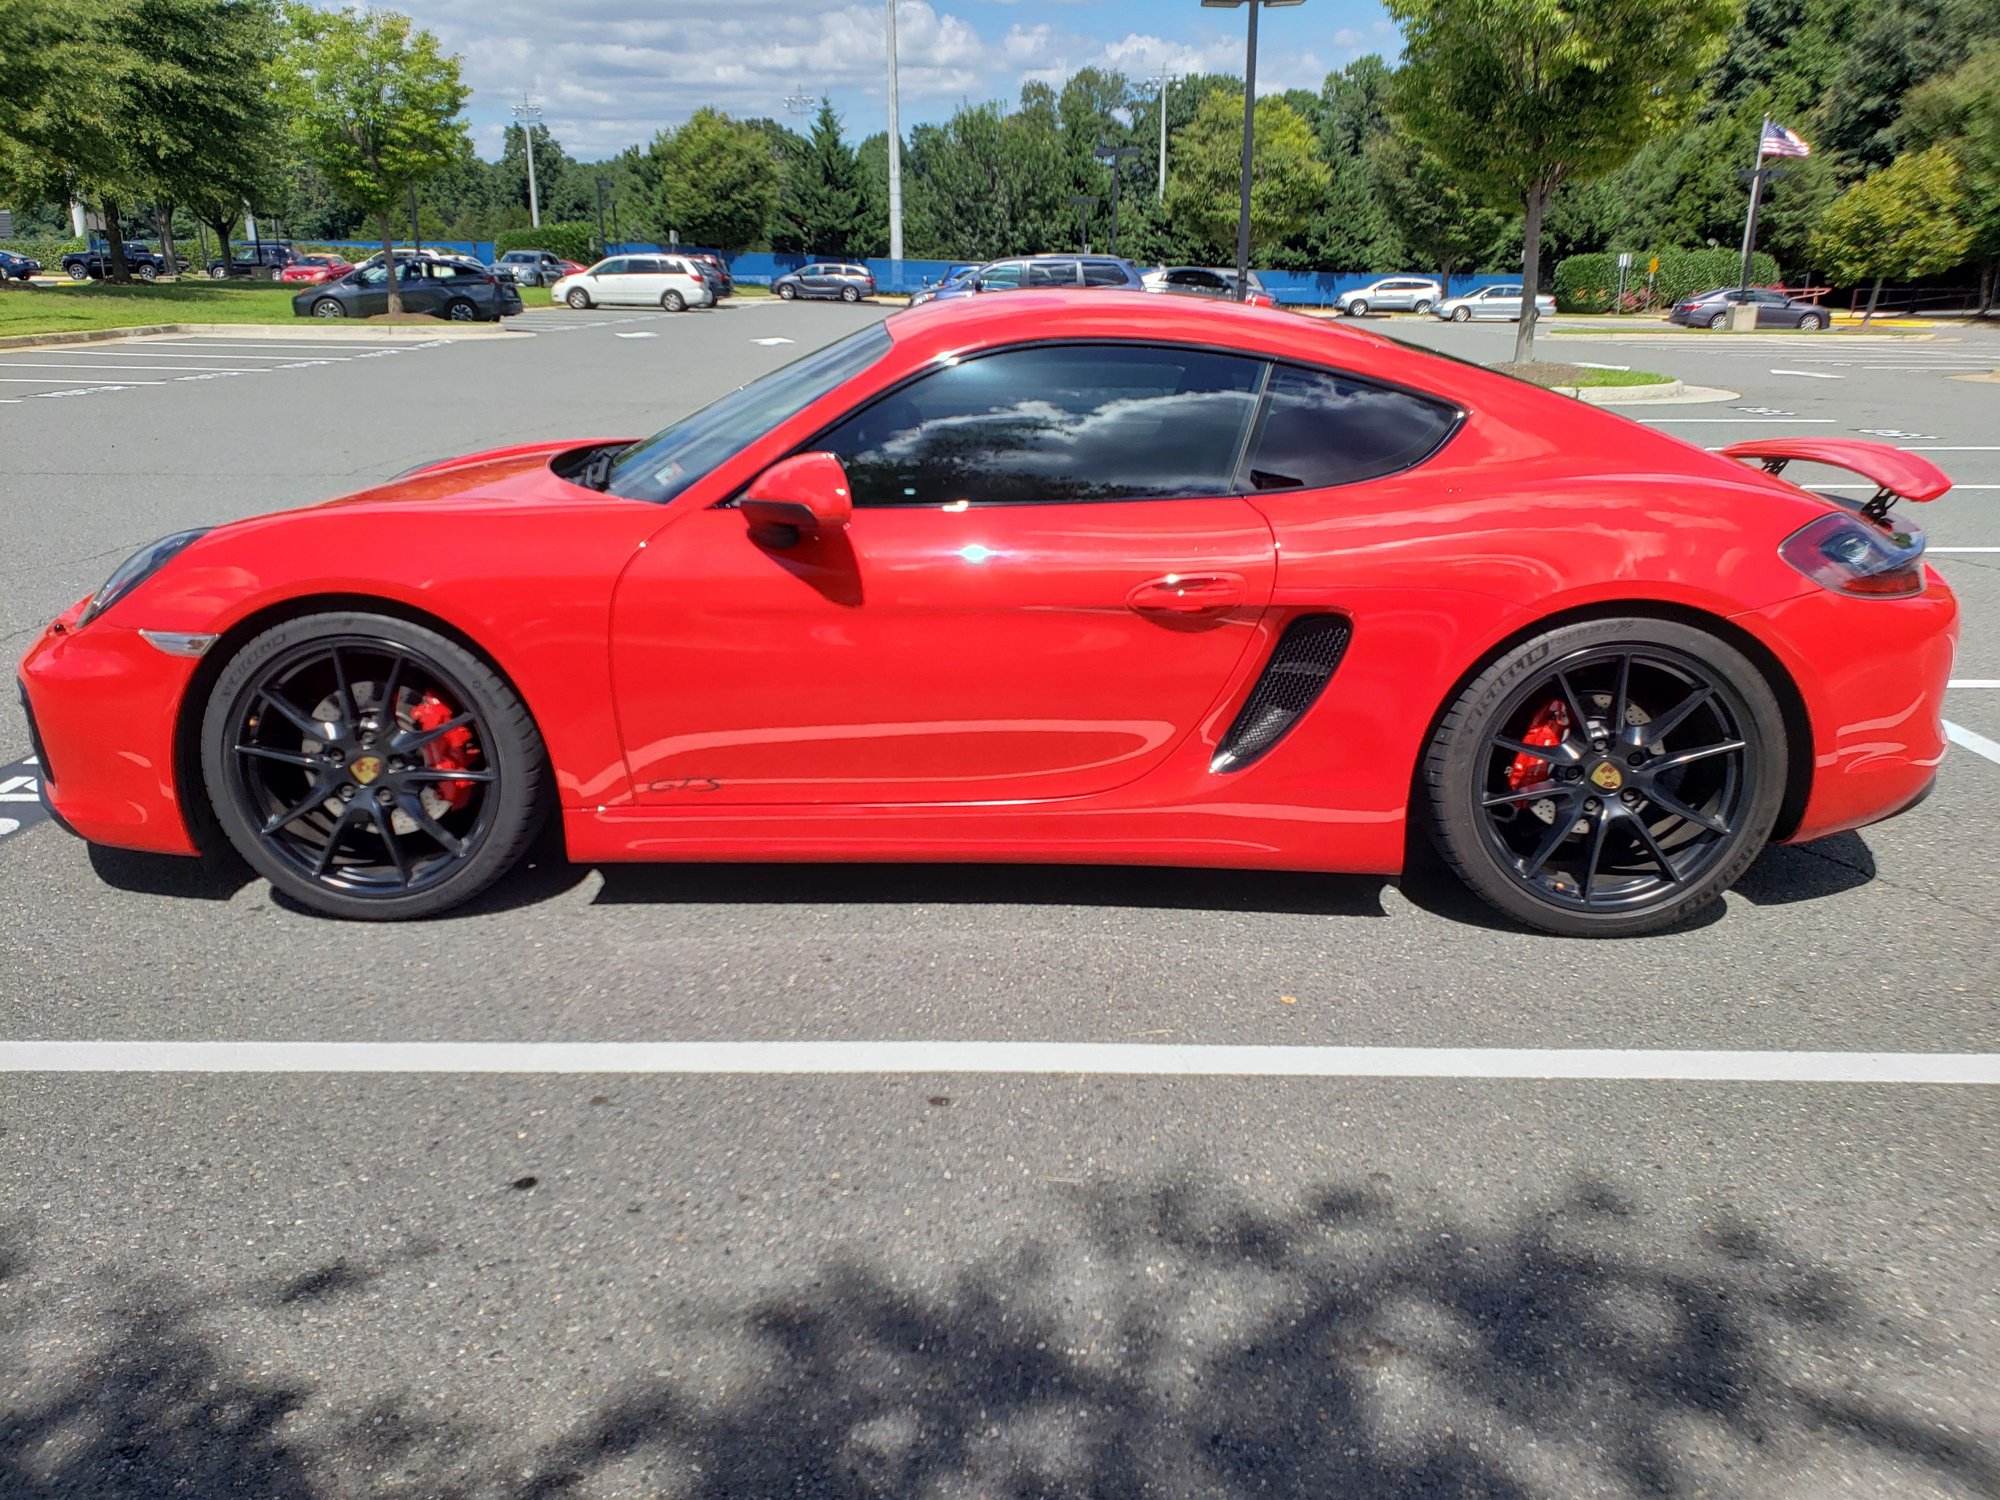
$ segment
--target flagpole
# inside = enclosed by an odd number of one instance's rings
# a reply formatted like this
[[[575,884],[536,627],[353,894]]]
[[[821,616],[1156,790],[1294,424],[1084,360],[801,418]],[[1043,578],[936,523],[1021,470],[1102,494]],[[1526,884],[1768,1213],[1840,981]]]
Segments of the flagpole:
[[[1770,119],[1767,113],[1760,126],[1757,138],[1757,151],[1751,176],[1751,190],[1742,245],[1739,291],[1747,291],[1751,277],[1755,233],[1764,177],[1762,163]]]

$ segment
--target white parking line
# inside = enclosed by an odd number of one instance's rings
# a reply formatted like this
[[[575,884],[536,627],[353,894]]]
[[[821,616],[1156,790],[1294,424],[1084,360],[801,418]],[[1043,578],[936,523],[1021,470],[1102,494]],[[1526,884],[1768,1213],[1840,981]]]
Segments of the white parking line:
[[[1341,1078],[1391,1078],[2000,1085],[2000,1054],[1218,1045],[961,1041],[767,1041],[674,1043],[335,1043],[114,1041],[0,1041],[0,1072],[175,1073],[842,1075],[867,1074],[982,1074]]]
[[[115,376],[120,370],[141,371],[146,372],[216,370],[216,367],[200,365],[121,365],[62,362],[0,361],[0,367],[42,369],[64,368],[104,370]],[[256,373],[261,371],[233,369],[225,373]]]
[[[100,351],[79,349],[64,349],[59,352],[66,357],[87,356],[106,359],[145,360],[175,359],[180,360],[218,360],[234,362],[257,361],[283,361],[300,357],[300,351],[284,353],[264,353],[248,350],[230,350],[226,352],[205,353],[195,346],[174,346],[167,351],[118,348]],[[348,359],[351,355],[324,355],[329,359]]]
[[[1807,488],[1819,490],[1867,490],[1872,491],[1878,487],[1872,484],[1847,482],[1837,483],[1813,483]],[[2000,484],[1953,484],[1952,493],[1962,491],[1981,491],[2000,490]]]
[[[1679,425],[1724,423],[1770,425],[1801,425],[1805,424],[1832,425],[1836,419],[1827,418],[1777,417],[1711,417],[1707,418],[1653,419],[1650,425]]]
[[[1931,546],[1926,549],[1926,556],[1943,553],[2000,553],[2000,546]]]
[[[1942,721],[1948,740],[2000,765],[2000,744],[1950,721]]]
[[[1829,373],[1800,370],[1772,368],[1769,373],[1776,375],[1823,379],[1840,379],[1844,376]]]
[[[120,380],[115,377],[108,379],[91,380],[62,377],[0,377],[2,383],[68,384],[103,387],[117,385],[162,385],[168,382],[155,380]]]
[[[2000,679],[1953,679],[1948,682],[1948,688],[2000,688]]]

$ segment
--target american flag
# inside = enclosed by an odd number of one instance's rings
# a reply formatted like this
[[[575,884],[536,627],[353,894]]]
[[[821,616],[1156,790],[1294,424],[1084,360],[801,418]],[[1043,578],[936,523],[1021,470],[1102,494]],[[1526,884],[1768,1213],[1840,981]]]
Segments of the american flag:
[[[1802,158],[1810,155],[1811,147],[1804,139],[1791,130],[1768,119],[1764,124],[1759,156],[1795,157]]]

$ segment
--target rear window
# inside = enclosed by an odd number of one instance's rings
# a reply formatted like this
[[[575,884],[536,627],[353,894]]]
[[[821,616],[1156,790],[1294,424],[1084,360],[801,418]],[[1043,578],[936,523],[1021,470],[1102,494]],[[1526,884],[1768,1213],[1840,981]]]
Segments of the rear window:
[[[1087,286],[1119,286],[1128,284],[1129,279],[1123,268],[1113,263],[1100,262],[1094,263],[1086,262],[1083,267],[1083,283]]]
[[[1267,387],[1267,401],[1248,456],[1248,484],[1253,490],[1315,489],[1365,481],[1411,467],[1433,454],[1457,426],[1459,412],[1441,401],[1373,385],[1330,372],[1275,365]]]

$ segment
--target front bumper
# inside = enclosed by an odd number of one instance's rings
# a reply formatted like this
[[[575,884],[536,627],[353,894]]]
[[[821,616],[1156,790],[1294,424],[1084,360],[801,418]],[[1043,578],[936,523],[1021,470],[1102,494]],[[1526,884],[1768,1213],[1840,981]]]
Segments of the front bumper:
[[[93,842],[155,852],[190,855],[199,852],[179,805],[175,762],[175,725],[186,688],[198,662],[166,655],[146,643],[136,631],[101,618],[81,630],[72,630],[81,602],[44,632],[21,661],[19,679],[39,748],[45,801],[56,818],[78,835]]]

